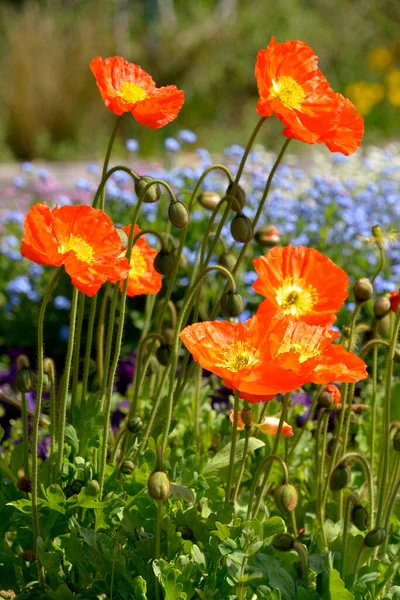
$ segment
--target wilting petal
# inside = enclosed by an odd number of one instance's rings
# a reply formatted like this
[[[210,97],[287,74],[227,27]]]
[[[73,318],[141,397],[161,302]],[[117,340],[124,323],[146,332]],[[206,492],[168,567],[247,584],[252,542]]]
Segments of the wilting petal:
[[[273,436],[276,436],[278,431],[280,419],[273,417],[264,417],[261,423],[255,425],[262,433]],[[283,436],[288,437],[293,437],[294,435],[291,427],[288,423],[284,421],[281,432]]]

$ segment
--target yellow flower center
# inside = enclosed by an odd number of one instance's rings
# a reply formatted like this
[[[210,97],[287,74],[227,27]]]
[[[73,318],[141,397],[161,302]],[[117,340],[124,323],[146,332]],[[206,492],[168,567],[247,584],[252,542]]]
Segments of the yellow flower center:
[[[117,95],[121,97],[124,102],[130,104],[134,104],[147,98],[148,96],[147,92],[138,85],[128,81],[125,81],[122,87]]]
[[[257,365],[260,361],[259,351],[247,342],[237,341],[227,346],[223,351],[222,361],[216,364],[216,366],[224,368],[234,372],[238,372],[244,369],[247,369]]]
[[[277,80],[273,79],[272,81],[272,85],[269,91],[271,96],[279,99],[286,108],[299,110],[305,98],[305,93],[303,87],[290,76],[280,76]]]
[[[143,276],[147,270],[147,266],[146,261],[140,249],[134,246],[132,249],[130,264],[129,279],[134,280],[138,280],[140,276]]]
[[[283,281],[282,285],[276,289],[275,297],[278,304],[281,307],[284,314],[297,318],[311,311],[311,310],[318,300],[318,295],[314,287],[306,284],[305,279],[288,276]]]
[[[290,338],[282,342],[275,356],[288,352],[299,355],[298,358],[299,362],[302,363],[320,354],[319,344],[312,344],[312,340],[301,341],[293,342]]]
[[[77,259],[88,264],[92,264],[95,259],[95,254],[93,249],[91,245],[83,239],[80,235],[76,235],[70,234],[68,238],[61,236],[58,247],[58,252],[63,255],[71,251],[75,253]]]

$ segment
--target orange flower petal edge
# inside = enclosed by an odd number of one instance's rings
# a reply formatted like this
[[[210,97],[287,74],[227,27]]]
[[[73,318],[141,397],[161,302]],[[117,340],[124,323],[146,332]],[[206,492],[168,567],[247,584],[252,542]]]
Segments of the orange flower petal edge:
[[[99,56],[92,60],[90,67],[95,77],[99,89],[106,106],[117,115],[121,115],[127,112],[131,112],[134,118],[141,124],[153,129],[160,128],[174,120],[177,116],[184,103],[184,92],[173,85],[157,88],[151,76],[138,65],[130,63],[120,56],[103,59]]]
[[[255,425],[262,433],[273,436],[276,436],[278,431],[280,419],[273,417],[264,417],[261,423]],[[293,437],[294,435],[292,428],[288,423],[284,421],[282,427],[281,432],[284,437]]]
[[[107,215],[100,210],[85,205],[56,207],[51,211],[46,203],[34,205],[27,214],[24,225],[24,232],[21,249],[21,255],[39,264],[58,266],[64,265],[66,272],[70,275],[72,284],[81,292],[92,297],[106,280],[114,283],[127,277],[129,268],[128,260],[122,256],[122,244],[113,224]]]
[[[324,387],[324,391],[328,392],[332,397],[334,402],[337,404],[339,404],[341,400],[341,394],[340,390],[336,385],[332,384],[329,384]]]
[[[146,241],[145,236],[141,236],[133,247],[130,262],[130,268],[128,277],[127,294],[130,297],[146,294],[157,294],[160,290],[162,286],[162,276],[154,269],[154,260],[157,254],[157,250],[151,247]],[[131,224],[123,228],[123,231],[129,236],[131,228]],[[137,224],[134,230],[135,237],[141,230]],[[124,285],[122,281],[120,287],[121,291]]]
[[[391,292],[390,297],[391,310],[396,313],[399,309],[400,305],[400,287],[398,291],[399,292],[393,291]]]

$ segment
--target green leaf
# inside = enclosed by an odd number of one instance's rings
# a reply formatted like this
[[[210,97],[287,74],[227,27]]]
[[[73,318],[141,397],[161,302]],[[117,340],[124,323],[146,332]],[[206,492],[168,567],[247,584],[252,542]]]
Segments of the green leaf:
[[[263,531],[263,536],[265,540],[275,535],[286,532],[286,527],[285,523],[281,517],[277,516],[273,516],[268,519],[262,523]]]
[[[68,423],[66,426],[65,431],[65,439],[66,443],[70,446],[74,455],[77,455],[79,451],[79,442],[76,430],[75,429],[72,425]]]
[[[195,495],[192,490],[187,487],[183,485],[177,484],[171,482],[170,490],[175,500],[179,500],[181,499],[188,503],[194,503],[195,499]]]
[[[56,484],[51,484],[44,492],[49,504],[53,509],[62,514],[65,514],[66,511],[64,505],[66,501],[66,498],[60,486]]]
[[[202,472],[203,476],[207,479],[213,479],[219,481],[221,477],[221,470],[228,467],[230,460],[231,442],[223,448],[212,458],[205,465]],[[242,460],[245,441],[246,440],[242,439],[236,444],[234,458],[234,465]],[[248,452],[252,452],[266,445],[257,438],[249,437]]]
[[[330,574],[329,583],[329,591],[331,600],[354,600],[354,596],[351,592],[346,589],[343,581],[341,580],[339,572],[337,570],[333,569]]]
[[[206,561],[205,556],[198,546],[194,544],[191,551],[191,555],[195,563],[204,568],[206,567]]]
[[[1,442],[4,436],[4,430],[0,424],[0,442]]]
[[[140,576],[139,576],[134,579],[133,584],[133,589],[135,596],[135,600],[147,600],[147,585],[145,580]]]
[[[10,464],[10,468],[12,472],[16,475],[18,475],[18,472],[22,467],[24,463],[24,446],[22,442],[17,444],[14,449],[11,456]]]

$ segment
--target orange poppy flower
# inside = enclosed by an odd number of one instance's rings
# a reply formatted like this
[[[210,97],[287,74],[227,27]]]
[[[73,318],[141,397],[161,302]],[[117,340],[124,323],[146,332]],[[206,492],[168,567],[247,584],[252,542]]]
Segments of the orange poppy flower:
[[[313,249],[301,246],[295,247],[290,246],[284,247],[274,247],[265,255],[253,260],[254,267],[259,276],[252,286],[254,290],[267,298],[260,305],[257,312],[270,316],[283,317],[318,325],[329,325],[333,323],[337,312],[347,297],[348,278],[344,271],[337,266],[327,257]]]
[[[278,431],[280,419],[275,417],[264,417],[261,423],[255,425],[262,433],[273,436],[276,436]],[[284,437],[293,437],[294,435],[292,428],[288,423],[284,421],[281,432]]]
[[[329,149],[349,154],[357,149],[361,140],[360,131],[361,116],[349,111],[347,103],[343,103],[343,97],[335,93],[318,67],[318,58],[306,43],[299,41],[287,41],[280,44],[272,37],[268,47],[259,51],[257,56],[255,72],[259,94],[259,100],[256,111],[262,116],[267,117],[275,113],[282,123],[286,126],[282,133],[289,138],[295,138],[307,143],[325,143]],[[335,133],[337,126],[342,130]],[[333,139],[337,139],[336,146]]]
[[[141,236],[132,248],[127,288],[127,295],[131,297],[144,294],[157,294],[160,290],[162,286],[162,277],[154,268],[154,260],[157,254],[157,250],[150,247],[145,238],[145,236]],[[131,225],[122,228],[129,237]],[[141,230],[137,224],[134,230],[134,235],[137,235]],[[120,288],[122,291],[123,282],[121,282]]]
[[[400,287],[398,291],[399,292],[393,291],[391,292],[390,296],[391,310],[396,313],[399,309],[400,305]]]
[[[64,206],[60,208],[56,207],[52,210],[44,203],[37,203],[31,208],[26,217],[24,225],[24,232],[20,254],[36,263],[57,266],[64,265],[66,272],[70,275],[72,284],[81,292],[89,296],[93,296],[105,281],[116,282],[127,277],[129,269],[128,260],[120,255],[123,250],[121,242],[116,230],[110,218],[103,211],[87,206]]]
[[[184,92],[173,85],[157,88],[151,76],[137,65],[126,61],[123,57],[117,56],[103,59],[99,56],[92,60],[90,67],[94,75],[102,97],[107,107],[117,115],[121,115],[126,112],[131,112],[134,118],[141,124],[155,129],[165,126],[176,118],[184,102]]]
[[[309,382],[325,384],[333,380],[340,381],[354,382],[367,377],[365,363],[355,355],[332,343],[340,333],[321,327],[279,319],[267,319],[262,315],[257,315],[242,324],[219,321],[198,323],[187,327],[180,333],[180,337],[197,362],[204,368],[214,373],[223,379],[225,385],[235,391],[239,390],[240,396],[249,401],[259,401],[283,392],[290,392]]]
[[[339,404],[341,400],[341,393],[339,389],[336,385],[332,384],[329,384],[324,387],[324,391],[328,392],[332,397],[334,402],[337,404]]]

